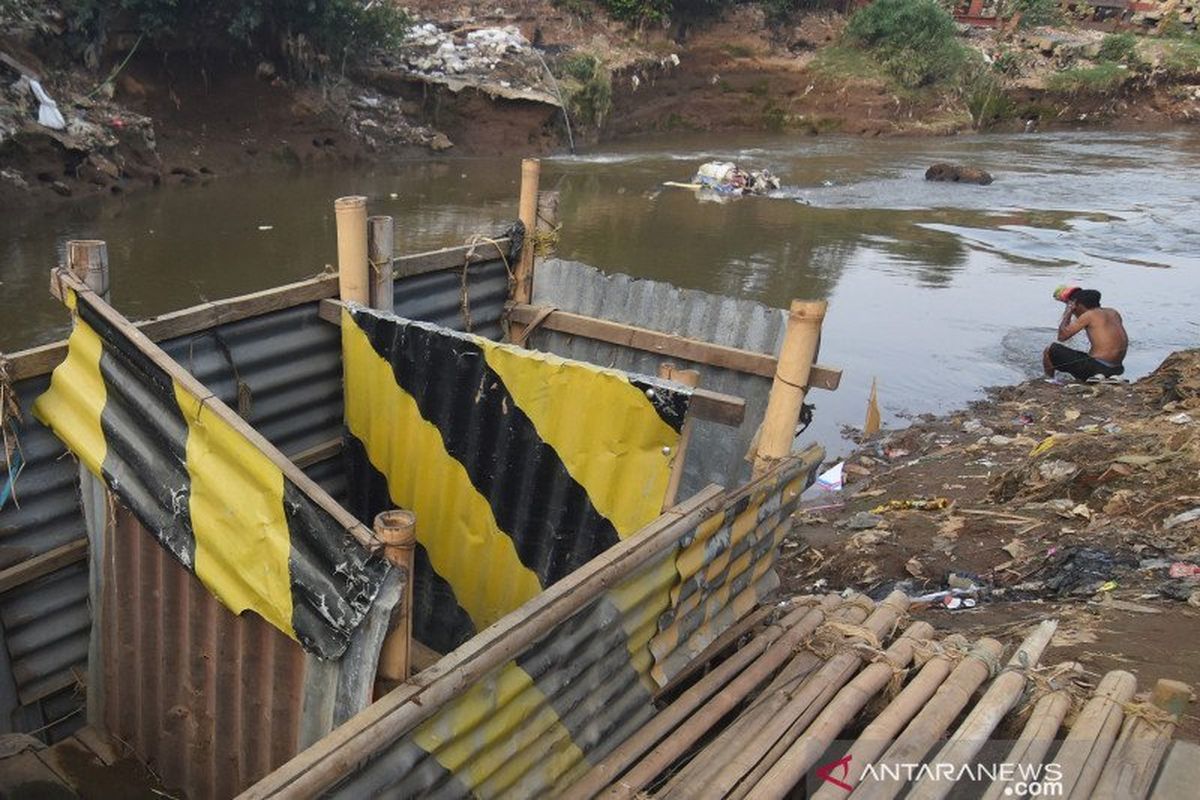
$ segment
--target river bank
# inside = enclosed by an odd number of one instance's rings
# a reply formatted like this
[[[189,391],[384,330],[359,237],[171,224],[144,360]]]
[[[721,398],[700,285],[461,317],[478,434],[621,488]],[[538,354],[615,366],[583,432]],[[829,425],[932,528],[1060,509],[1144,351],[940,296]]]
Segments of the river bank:
[[[898,85],[867,56],[844,43],[845,16],[827,12],[800,13],[781,23],[755,4],[739,5],[715,17],[667,27],[626,26],[585,3],[522,0],[498,9],[482,2],[453,7],[422,0],[408,4],[414,20],[408,45],[313,79],[269,58],[152,51],[132,29],[111,34],[101,65],[90,69],[74,61],[54,32],[64,24],[60,16],[0,28],[4,92],[0,98],[0,207],[130,192],[154,185],[206,183],[219,176],[255,174],[321,165],[349,165],[442,155],[486,156],[559,152],[571,141],[587,146],[651,133],[765,131],[798,135],[940,136],[972,131],[1091,127],[1153,130],[1200,120],[1200,44],[1140,37],[1138,61],[1120,65],[1099,55],[1105,32],[1091,29],[966,30],[961,41],[996,69],[996,96],[948,84],[909,89]],[[36,123],[37,106],[21,73],[37,77],[73,121],[65,131],[51,131]],[[471,64],[486,43],[497,57]],[[568,134],[561,105],[574,122]]]
[[[931,596],[918,614],[938,627],[994,636],[1037,619],[1058,618],[1061,623],[1046,664],[1081,656],[1098,669],[1127,668],[1147,678],[1171,675],[1196,685],[1200,679],[1200,349],[1173,353],[1151,374],[1135,382],[1056,385],[1039,380],[991,390],[988,398],[945,416],[926,416],[904,430],[872,437],[845,459],[845,488],[812,500],[783,552],[784,585],[791,593],[852,587],[878,598],[899,587],[912,596]],[[1200,738],[1200,717],[1193,711],[1186,716],[1179,732],[1186,738]]]

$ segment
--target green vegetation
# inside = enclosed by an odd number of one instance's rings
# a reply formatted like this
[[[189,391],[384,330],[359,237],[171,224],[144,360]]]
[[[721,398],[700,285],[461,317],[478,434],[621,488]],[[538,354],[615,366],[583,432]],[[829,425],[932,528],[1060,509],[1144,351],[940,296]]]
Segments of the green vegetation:
[[[589,54],[575,54],[561,62],[559,70],[562,76],[562,86],[572,118],[586,125],[600,126],[612,107],[612,94],[611,73],[597,57]]]
[[[1055,24],[1061,21],[1058,0],[1015,0],[1012,6],[1012,10],[1020,14],[1020,27],[1024,28]]]
[[[163,47],[207,48],[271,53],[304,49],[339,60],[396,42],[403,34],[409,20],[390,2],[363,3],[359,0],[148,0],[62,0],[73,36],[85,44],[103,39],[109,24],[118,19],[141,31],[153,43]]]
[[[994,65],[990,68],[980,59],[975,59],[962,75],[960,90],[962,98],[971,117],[973,127],[979,129],[1014,117],[1016,112],[1015,104],[1005,91]]]
[[[1200,75],[1200,40],[1194,39],[1181,39],[1163,43],[1162,55],[1160,67],[1168,77],[1179,79],[1194,78]]]
[[[1125,66],[1110,62],[1102,62],[1094,66],[1075,68],[1059,72],[1049,77],[1046,82],[1047,90],[1061,94],[1113,94],[1123,85],[1129,74],[1129,70]]]
[[[1122,33],[1120,34],[1109,34],[1102,39],[1098,52],[1098,58],[1102,61],[1112,62],[1133,67],[1138,66],[1141,62],[1138,52],[1137,38],[1132,33]]]
[[[947,80],[957,75],[967,61],[966,49],[957,41],[954,21],[948,12],[934,0],[877,0],[852,16],[845,32],[848,41],[870,51],[888,73],[904,88],[916,89]]]

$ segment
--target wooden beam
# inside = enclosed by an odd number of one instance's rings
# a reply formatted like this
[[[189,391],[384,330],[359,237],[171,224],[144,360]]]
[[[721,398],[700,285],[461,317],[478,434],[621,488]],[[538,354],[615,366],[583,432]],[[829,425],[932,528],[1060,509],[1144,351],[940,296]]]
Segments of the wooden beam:
[[[208,302],[134,323],[149,339],[156,342],[187,335],[221,325],[336,296],[338,289],[338,275],[330,273],[281,286],[217,301]],[[507,255],[508,237],[503,237],[481,244],[457,246],[395,258],[396,277],[401,278],[462,267],[470,253],[470,264],[496,260]],[[10,380],[19,381],[51,372],[66,357],[67,343],[63,340],[0,356],[6,365]],[[61,300],[52,282],[51,293]]]
[[[39,555],[34,556],[0,571],[0,593],[4,593],[71,564],[84,560],[88,551],[88,540],[84,537],[59,546]]]
[[[60,297],[66,287],[76,292],[78,302],[88,304],[94,312],[128,339],[146,357],[213,413],[241,435],[273,463],[298,489],[329,514],[349,533],[364,546],[373,547],[376,543],[373,533],[332,498],[260,433],[231,409],[188,371],[172,359],[143,333],[66,270],[56,268],[54,282]]]
[[[701,341],[639,327],[557,310],[546,313],[544,307],[522,304],[510,308],[510,320],[520,324],[530,324],[541,315],[546,314],[539,327],[562,333],[610,343],[674,358],[768,378],[774,378],[778,359],[771,355]],[[837,390],[841,377],[841,369],[814,364],[810,372],[809,387],[830,390]]]
[[[706,420],[733,427],[740,426],[745,417],[745,399],[737,396],[698,388],[693,391],[689,412],[697,418]],[[336,325],[340,325],[342,304],[334,299],[321,300],[318,313],[321,319]]]
[[[343,446],[343,440],[339,438],[326,441],[300,451],[290,456],[290,460],[298,467],[303,469],[336,456],[341,453]]]

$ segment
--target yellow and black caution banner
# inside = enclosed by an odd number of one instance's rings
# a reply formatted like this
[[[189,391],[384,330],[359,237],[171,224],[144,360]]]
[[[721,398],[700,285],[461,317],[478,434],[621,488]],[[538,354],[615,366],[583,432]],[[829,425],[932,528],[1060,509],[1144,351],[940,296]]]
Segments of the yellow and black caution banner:
[[[363,520],[386,508],[400,506],[416,512],[418,545],[414,608],[416,637],[438,650],[448,650],[660,515],[673,457],[690,400],[689,391],[658,382],[352,306],[343,311],[342,329],[350,476],[350,510]]]
[[[76,313],[66,359],[53,373],[50,389],[35,401],[35,414],[138,518],[147,529],[233,613],[251,610],[322,658],[338,658],[375,597],[388,564],[359,545],[335,519],[295,485],[268,456],[161,367],[107,317],[92,307],[93,297],[66,289],[66,302]]]

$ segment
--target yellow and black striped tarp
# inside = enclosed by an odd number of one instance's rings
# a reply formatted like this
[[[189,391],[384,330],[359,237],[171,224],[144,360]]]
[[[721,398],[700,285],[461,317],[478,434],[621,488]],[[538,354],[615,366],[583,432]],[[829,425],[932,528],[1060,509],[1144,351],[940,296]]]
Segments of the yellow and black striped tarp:
[[[163,368],[113,322],[114,312],[102,313],[94,295],[65,289],[65,301],[76,313],[66,360],[53,372],[50,389],[36,400],[34,412],[67,446],[220,601],[237,614],[250,609],[313,652],[325,658],[339,657],[375,597],[388,566],[381,557],[371,555],[327,512],[289,480],[272,460],[196,395]]]
[[[691,394],[685,387],[604,369],[353,306],[343,310],[342,328],[352,512],[365,519],[388,507],[412,509],[417,517],[416,636],[438,650],[448,650],[659,516]]]

